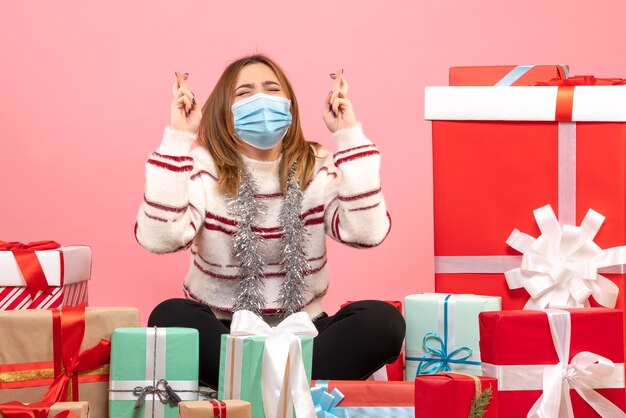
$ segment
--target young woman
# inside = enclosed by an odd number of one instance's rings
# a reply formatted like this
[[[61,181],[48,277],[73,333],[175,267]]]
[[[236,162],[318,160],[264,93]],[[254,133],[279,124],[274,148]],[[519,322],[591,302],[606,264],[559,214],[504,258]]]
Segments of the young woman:
[[[317,379],[364,379],[386,363],[394,361],[400,352],[406,326],[401,314],[388,303],[377,301],[355,302],[329,317],[322,309],[322,299],[328,289],[328,273],[325,235],[353,247],[368,248],[380,244],[389,232],[390,222],[381,190],[379,173],[380,155],[374,144],[365,137],[347,95],[348,85],[341,71],[332,75],[332,90],[324,100],[323,119],[338,147],[334,154],[304,139],[300,123],[298,105],[292,86],[279,66],[266,56],[254,55],[237,60],[226,68],[202,109],[187,84],[188,74],[176,73],[170,119],[161,144],[147,161],[145,194],[138,216],[135,232],[138,242],[151,252],[164,253],[187,249],[191,252],[190,268],[184,283],[185,299],[170,299],[158,305],[149,317],[148,325],[193,327],[200,331],[200,380],[210,387],[217,387],[221,334],[228,333],[232,312],[241,309],[253,310],[273,325],[290,312],[307,311],[320,333],[315,337],[312,376]]]

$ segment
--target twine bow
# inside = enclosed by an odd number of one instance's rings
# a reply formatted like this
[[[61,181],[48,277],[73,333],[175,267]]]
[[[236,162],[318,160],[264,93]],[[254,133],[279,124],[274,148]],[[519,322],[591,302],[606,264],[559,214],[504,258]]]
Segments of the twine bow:
[[[137,399],[135,403],[134,410],[139,409],[144,405],[146,396],[151,395],[156,395],[162,404],[167,404],[171,407],[177,406],[181,399],[178,395],[169,385],[166,379],[161,379],[157,381],[156,385],[149,385],[144,387],[138,386],[133,389],[133,395],[137,396]]]

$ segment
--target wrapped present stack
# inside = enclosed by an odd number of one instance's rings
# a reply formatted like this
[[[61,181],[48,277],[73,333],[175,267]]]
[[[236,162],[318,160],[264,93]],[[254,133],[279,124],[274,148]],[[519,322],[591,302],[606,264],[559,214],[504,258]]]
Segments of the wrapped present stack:
[[[425,118],[432,120],[435,252],[435,288],[442,300],[468,294],[489,295],[500,298],[502,307],[464,314],[463,332],[449,321],[455,317],[448,311],[424,314],[424,307],[410,314],[407,297],[407,367],[417,365],[415,384],[415,417],[457,416],[546,417],[626,417],[624,378],[624,326],[626,246],[625,170],[626,166],[626,81],[619,79],[597,79],[591,76],[569,77],[567,66],[521,66],[513,67],[463,67],[450,69],[450,86],[426,88]],[[458,336],[467,329],[479,330],[478,358],[471,359],[472,345]],[[480,372],[474,377],[458,368],[467,366],[468,359],[480,362]],[[488,398],[487,408],[476,415],[476,407]]]

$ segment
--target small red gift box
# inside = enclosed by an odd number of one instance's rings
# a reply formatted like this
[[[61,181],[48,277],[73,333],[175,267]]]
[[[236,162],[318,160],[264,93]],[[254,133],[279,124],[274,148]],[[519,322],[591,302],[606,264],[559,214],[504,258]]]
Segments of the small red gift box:
[[[453,373],[442,373],[444,374],[423,375],[417,376],[415,380],[415,418],[467,418],[472,408],[476,408],[475,401],[483,401],[486,405],[482,418],[498,418],[498,384],[496,378],[484,376],[475,376]],[[484,392],[489,388],[489,392]],[[488,401],[484,399],[488,396]]]
[[[537,82],[546,82],[551,79],[558,78],[563,79],[568,77],[568,67],[564,65],[521,65],[515,66],[512,65],[508,66],[469,66],[451,67],[449,70],[449,86],[489,86],[502,85],[525,86],[532,85]]]
[[[480,329],[480,344],[483,374],[498,377],[498,401],[500,416],[511,418],[525,418],[531,409],[544,408],[544,416],[560,417],[559,411],[568,410],[569,416],[586,417],[620,417],[626,405],[624,386],[624,360],[623,311],[603,308],[582,308],[563,310],[554,309],[543,311],[521,310],[484,312],[479,315]],[[569,409],[568,399],[573,409]]]
[[[374,380],[400,381],[404,380],[405,365],[404,364],[404,355],[402,352],[395,362],[385,365],[385,367],[380,370],[382,373],[375,373]],[[385,301],[391,304],[398,309],[401,313],[403,312],[402,305],[402,301]],[[340,306],[343,307],[355,301],[349,301]],[[382,378],[378,378],[380,374],[384,375]]]

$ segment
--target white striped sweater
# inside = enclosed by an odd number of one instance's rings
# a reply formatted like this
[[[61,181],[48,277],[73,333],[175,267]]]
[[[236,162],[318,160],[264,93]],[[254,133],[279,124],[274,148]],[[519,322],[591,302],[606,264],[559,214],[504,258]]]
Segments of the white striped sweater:
[[[218,192],[216,187],[217,171],[211,155],[202,147],[191,148],[197,136],[166,127],[162,143],[147,161],[145,195],[139,211],[135,231],[137,241],[145,248],[156,253],[168,253],[188,248],[191,256],[190,267],[183,286],[186,297],[207,304],[220,319],[231,316],[239,275],[238,263],[232,256],[232,240],[238,222],[228,213],[226,196]],[[334,155],[323,149],[318,150],[313,178],[304,191],[302,216],[309,234],[305,249],[311,268],[305,280],[307,287],[304,295],[308,303],[302,309],[313,318],[322,312],[321,300],[328,290],[328,271],[325,240],[325,234],[338,241],[359,248],[374,247],[382,242],[390,231],[391,222],[382,193],[379,173],[380,155],[375,145],[365,137],[359,124],[352,128],[338,131],[333,134],[338,150]],[[281,308],[276,303],[285,274],[280,265],[280,247],[281,229],[277,220],[282,204],[277,161],[268,162],[255,160],[242,156],[258,187],[258,198],[263,199],[267,209],[265,216],[258,220],[258,232],[265,238],[261,250],[266,262],[263,291],[267,304],[264,314],[268,321],[281,312]]]

